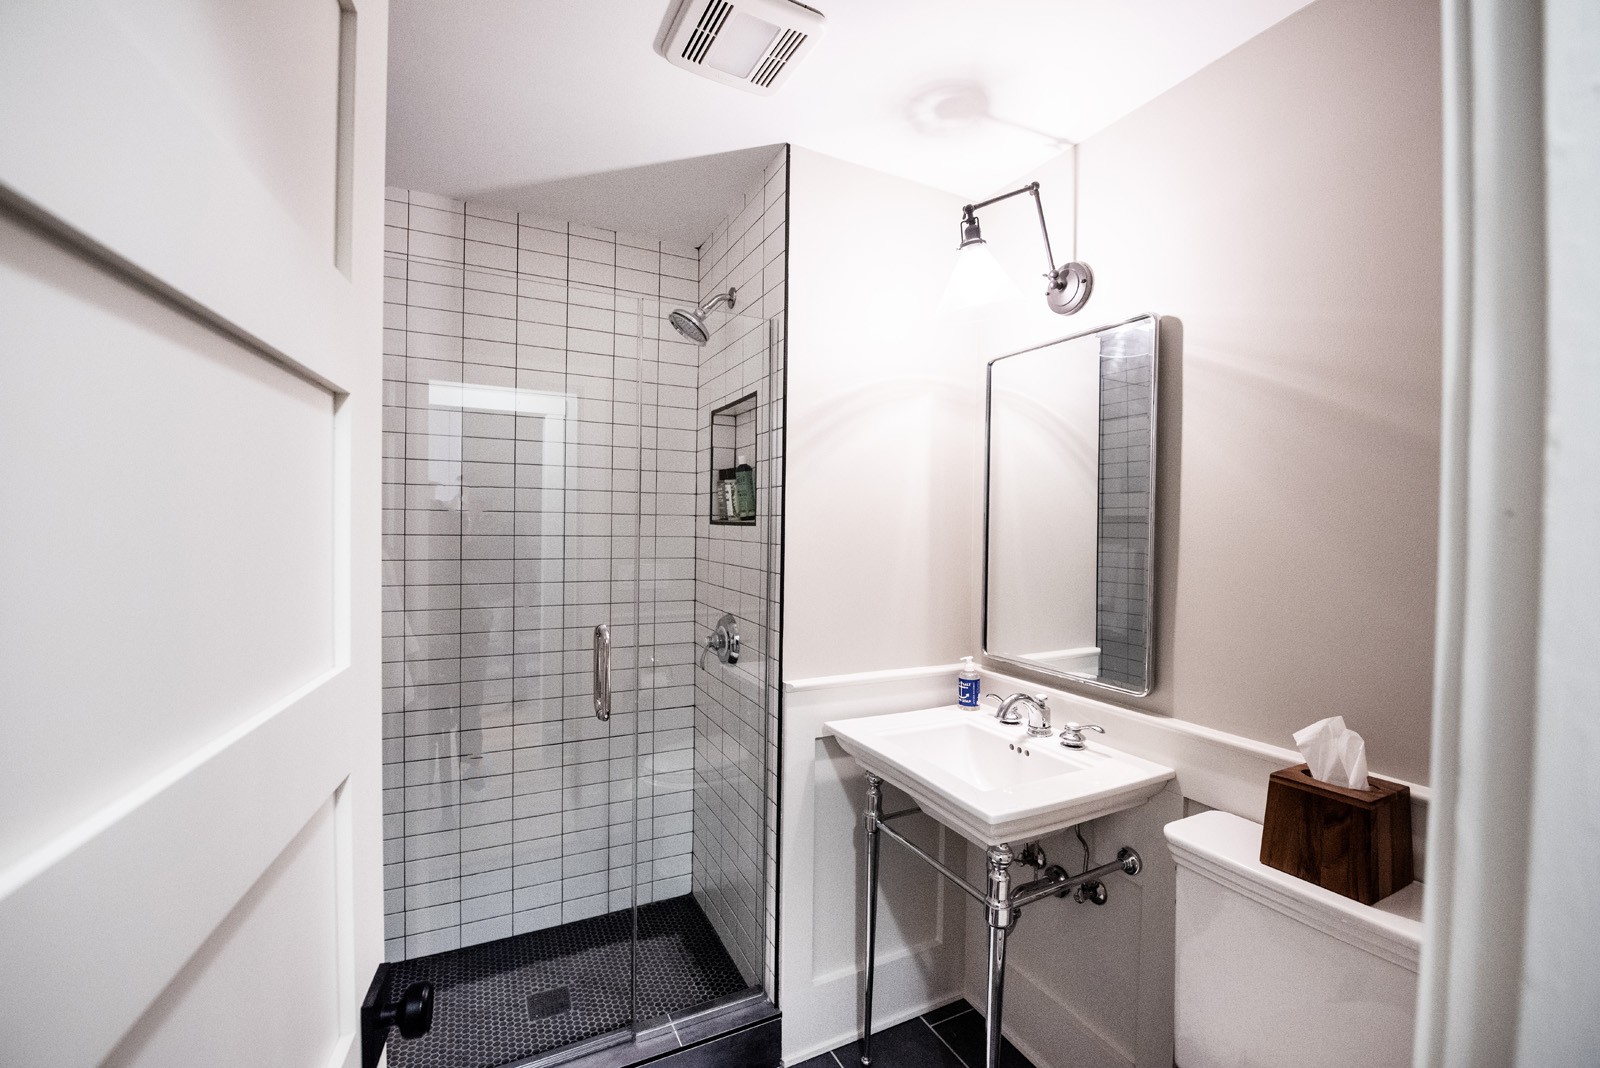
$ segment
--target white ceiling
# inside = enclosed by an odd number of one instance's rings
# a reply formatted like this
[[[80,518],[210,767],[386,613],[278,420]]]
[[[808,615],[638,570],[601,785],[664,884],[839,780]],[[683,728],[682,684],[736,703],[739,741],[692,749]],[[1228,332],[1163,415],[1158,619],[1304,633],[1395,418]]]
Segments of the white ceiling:
[[[1285,0],[809,0],[828,15],[828,31],[776,95],[762,98],[672,67],[653,51],[670,0],[394,0],[391,4],[388,183],[698,243],[771,152],[743,151],[787,142],[968,197],[982,197],[1120,118],[1309,2]],[[564,180],[615,171],[633,172],[594,186]],[[722,153],[720,161],[677,163]]]

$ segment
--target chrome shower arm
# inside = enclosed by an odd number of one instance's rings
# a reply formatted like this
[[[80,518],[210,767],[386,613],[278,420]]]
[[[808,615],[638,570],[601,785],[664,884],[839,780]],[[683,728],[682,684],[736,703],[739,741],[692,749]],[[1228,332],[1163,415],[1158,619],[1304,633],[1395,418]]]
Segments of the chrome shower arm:
[[[731,287],[725,292],[715,294],[704,301],[698,306],[698,310],[701,315],[705,315],[717,308],[719,304],[725,303],[730,311],[736,306],[736,287]]]

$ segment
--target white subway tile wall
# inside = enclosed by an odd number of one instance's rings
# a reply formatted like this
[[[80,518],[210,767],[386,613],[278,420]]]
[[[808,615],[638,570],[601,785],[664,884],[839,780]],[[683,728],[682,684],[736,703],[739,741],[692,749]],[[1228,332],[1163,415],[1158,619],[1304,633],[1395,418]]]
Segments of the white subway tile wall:
[[[384,615],[386,937],[390,960],[465,946],[629,906],[693,892],[748,981],[775,989],[779,566],[781,546],[787,152],[700,249],[393,188],[387,199]],[[710,411],[752,391],[759,398],[751,461],[757,472],[758,522],[749,528],[709,524]],[[702,349],[678,338],[661,316],[732,285],[740,289],[735,313],[714,312],[711,342]],[[593,717],[590,666],[593,627],[612,626],[614,710],[609,724]],[[745,650],[739,666],[695,666],[702,639],[726,610],[738,615]]]
[[[701,349],[698,382],[695,611],[699,634],[708,634],[726,611],[737,616],[743,647],[738,665],[722,665],[712,656],[694,675],[694,894],[748,981],[775,989],[776,939],[777,720],[779,675],[777,670],[783,471],[783,334],[786,290],[787,152],[783,152],[701,249],[699,289],[702,299],[733,286],[738,289],[738,308]],[[753,392],[757,399],[754,441],[735,441],[755,470],[758,508],[754,526],[711,524],[712,412]]]
[[[634,809],[638,807],[638,899],[642,902],[690,893],[692,846],[694,536],[692,479],[698,349],[661,333],[658,300],[696,299],[698,250],[393,188],[386,205],[384,680],[386,938],[391,960],[456,948],[623,908],[635,900]],[[593,716],[590,656],[593,628],[604,621],[613,629],[614,711],[608,724]],[[637,670],[640,644],[657,664]]]

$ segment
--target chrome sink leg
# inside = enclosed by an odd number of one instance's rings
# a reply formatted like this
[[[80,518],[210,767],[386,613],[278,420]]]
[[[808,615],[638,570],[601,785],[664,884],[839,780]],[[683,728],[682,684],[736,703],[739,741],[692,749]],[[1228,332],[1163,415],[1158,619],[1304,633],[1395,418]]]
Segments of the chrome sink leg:
[[[870,1065],[873,1016],[873,994],[875,963],[875,949],[878,903],[879,857],[880,834],[879,821],[882,811],[882,779],[868,774],[866,778],[868,787],[867,806],[863,821],[866,857],[866,967],[864,1001],[864,1025],[860,1061],[861,1065]]]
[[[1014,925],[1018,912],[1011,904],[1011,883],[1009,868],[1014,859],[1008,844],[1002,844],[987,849],[987,920],[989,928],[985,1022],[985,1068],[998,1068],[1000,1061],[1006,939],[1010,928]]]

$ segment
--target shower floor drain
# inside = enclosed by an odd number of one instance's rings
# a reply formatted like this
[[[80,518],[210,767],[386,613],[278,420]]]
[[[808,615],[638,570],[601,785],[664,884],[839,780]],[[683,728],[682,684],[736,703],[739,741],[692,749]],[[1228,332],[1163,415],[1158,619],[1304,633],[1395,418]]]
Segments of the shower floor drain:
[[[530,1020],[538,1020],[567,1013],[571,1007],[569,987],[561,987],[540,992],[530,996],[527,1001],[528,1015]]]

